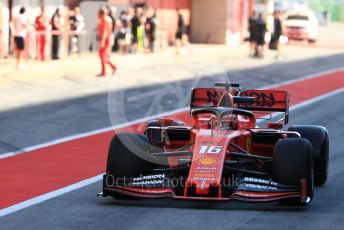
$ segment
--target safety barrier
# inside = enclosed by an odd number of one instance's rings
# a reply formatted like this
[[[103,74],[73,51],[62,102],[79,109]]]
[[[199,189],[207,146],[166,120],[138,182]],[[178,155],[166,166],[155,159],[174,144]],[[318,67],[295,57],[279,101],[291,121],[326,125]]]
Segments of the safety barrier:
[[[75,31],[55,31],[51,30],[43,31],[36,31],[31,29],[27,33],[25,41],[25,49],[23,55],[25,59],[33,58],[39,60],[40,44],[44,38],[45,42],[44,49],[44,55],[45,59],[50,59],[52,52],[52,35],[59,35],[59,56],[62,58],[76,53],[80,55],[85,52],[98,52],[98,40],[97,29],[90,31],[84,30],[79,32]],[[169,45],[167,38],[167,31],[162,31],[158,30],[156,34],[156,38],[155,43],[156,50],[162,49]],[[14,53],[15,47],[13,39],[11,43],[11,49]]]

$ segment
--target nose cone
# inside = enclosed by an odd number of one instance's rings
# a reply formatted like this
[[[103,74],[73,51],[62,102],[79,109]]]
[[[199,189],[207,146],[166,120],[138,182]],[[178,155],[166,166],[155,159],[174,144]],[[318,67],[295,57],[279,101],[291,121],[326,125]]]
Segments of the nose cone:
[[[195,143],[195,147],[193,152],[193,156],[192,163],[190,169],[186,187],[184,191],[184,195],[187,196],[206,197],[204,196],[215,197],[221,197],[221,193],[220,190],[223,167],[227,149],[228,143],[231,138],[230,136],[213,134],[208,130],[201,130],[197,135]]]

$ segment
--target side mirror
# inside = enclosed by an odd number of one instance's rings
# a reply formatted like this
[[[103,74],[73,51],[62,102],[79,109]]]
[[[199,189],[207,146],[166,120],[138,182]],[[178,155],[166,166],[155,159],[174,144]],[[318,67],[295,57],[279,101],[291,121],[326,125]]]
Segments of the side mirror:
[[[283,123],[281,122],[268,122],[267,124],[267,128],[272,129],[282,129],[283,127]]]

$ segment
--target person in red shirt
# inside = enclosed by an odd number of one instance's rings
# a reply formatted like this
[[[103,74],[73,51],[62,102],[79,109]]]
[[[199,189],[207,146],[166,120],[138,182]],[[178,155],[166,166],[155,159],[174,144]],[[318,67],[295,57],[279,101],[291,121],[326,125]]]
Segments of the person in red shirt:
[[[98,14],[98,23],[99,51],[99,55],[101,63],[101,73],[96,76],[101,77],[105,77],[106,75],[106,67],[107,63],[112,69],[112,75],[114,75],[117,68],[109,59],[107,52],[111,43],[110,42],[111,35],[112,31],[112,23],[111,18],[107,15],[106,10],[103,6],[99,11]]]
[[[37,34],[36,35],[37,57],[36,55],[37,60],[41,60],[44,61],[45,59],[45,52],[46,38],[46,34],[48,23],[48,21],[45,12],[45,8],[43,7],[41,7],[41,14],[35,18],[35,29]]]

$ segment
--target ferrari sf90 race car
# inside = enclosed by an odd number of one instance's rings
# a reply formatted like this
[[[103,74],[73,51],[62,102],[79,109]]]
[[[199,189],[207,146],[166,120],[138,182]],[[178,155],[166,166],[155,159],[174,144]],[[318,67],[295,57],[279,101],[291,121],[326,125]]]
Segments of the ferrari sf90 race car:
[[[103,190],[101,195],[105,197],[110,196],[120,199],[133,198],[168,198],[195,200],[213,200],[224,201],[235,200],[251,202],[268,202],[277,201],[284,204],[302,205],[309,204],[313,198],[314,186],[322,186],[327,180],[329,157],[329,137],[325,127],[310,125],[299,125],[291,126],[286,132],[282,127],[288,123],[289,115],[289,95],[287,91],[264,90],[252,90],[242,91],[239,84],[224,82],[215,83],[215,88],[192,88],[190,112],[190,124],[168,118],[155,119],[147,122],[143,133],[117,133],[113,138],[110,145],[107,160],[106,173],[103,178]],[[283,118],[276,122],[269,122],[263,127],[257,126],[257,120],[264,119],[278,112],[283,114]]]

